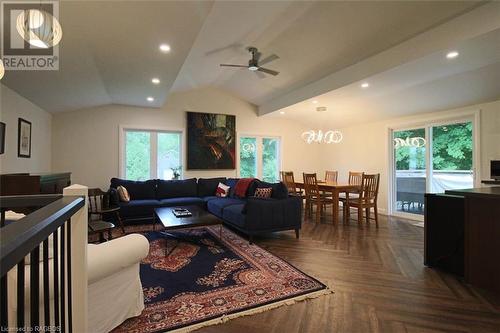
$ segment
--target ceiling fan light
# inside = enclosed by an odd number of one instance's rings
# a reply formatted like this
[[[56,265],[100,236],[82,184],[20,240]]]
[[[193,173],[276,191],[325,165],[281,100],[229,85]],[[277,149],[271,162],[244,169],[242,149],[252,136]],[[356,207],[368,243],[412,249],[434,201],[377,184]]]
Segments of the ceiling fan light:
[[[250,66],[247,68],[251,71],[256,71],[260,68],[257,66]]]

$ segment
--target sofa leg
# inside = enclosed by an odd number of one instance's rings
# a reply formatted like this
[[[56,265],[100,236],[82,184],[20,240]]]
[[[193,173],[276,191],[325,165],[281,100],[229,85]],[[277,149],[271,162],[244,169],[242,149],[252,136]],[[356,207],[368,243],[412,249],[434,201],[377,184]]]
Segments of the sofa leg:
[[[296,240],[297,239],[299,239],[299,229],[295,229]]]

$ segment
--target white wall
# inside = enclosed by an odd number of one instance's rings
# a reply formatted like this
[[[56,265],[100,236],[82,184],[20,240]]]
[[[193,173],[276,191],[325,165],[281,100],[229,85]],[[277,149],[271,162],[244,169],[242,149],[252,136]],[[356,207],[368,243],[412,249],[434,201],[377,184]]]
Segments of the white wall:
[[[6,124],[6,132],[5,153],[0,156],[0,173],[29,172],[47,172],[51,171],[51,145],[52,115],[29,101],[14,91],[1,84],[0,85],[0,120]],[[31,154],[31,158],[18,158],[17,151],[18,117],[32,122]]]
[[[257,111],[255,106],[223,91],[212,88],[204,88],[186,92],[171,94],[163,108],[159,109],[112,105],[62,113],[55,113],[53,119],[53,171],[71,171],[73,182],[106,189],[109,185],[110,178],[119,176],[119,126],[129,126],[181,130],[186,131],[186,111],[232,114],[236,115],[237,134],[256,134],[281,136],[283,165],[281,169],[292,170],[298,175],[303,172],[316,171],[321,147],[304,143],[299,136],[306,128],[295,122],[265,117],[257,117]],[[184,171],[184,177],[236,176],[236,170],[220,170],[218,171]]]
[[[388,128],[435,120],[442,118],[452,118],[470,111],[480,110],[480,165],[477,166],[483,179],[489,179],[489,164],[491,159],[500,159],[500,101],[490,102],[462,108],[393,119],[378,122],[359,125],[341,129],[344,137],[340,144],[324,146],[321,173],[325,170],[339,170],[339,180],[347,181],[348,171],[363,171],[369,173],[381,173],[379,200],[379,209],[382,213],[388,210],[388,188],[389,154]]]

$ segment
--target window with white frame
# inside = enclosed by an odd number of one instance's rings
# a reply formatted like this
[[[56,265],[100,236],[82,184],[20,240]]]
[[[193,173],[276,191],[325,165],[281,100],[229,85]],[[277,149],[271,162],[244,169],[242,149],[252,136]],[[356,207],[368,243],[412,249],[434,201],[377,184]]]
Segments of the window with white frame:
[[[182,176],[182,166],[181,168],[182,154],[181,144],[182,138],[182,132],[178,131],[145,130],[141,129],[123,129],[122,177],[129,180],[166,179],[174,179]]]
[[[259,178],[267,182],[275,182],[279,181],[279,172],[281,164],[281,156],[280,137],[261,136],[245,135],[240,137],[239,152],[239,173],[240,177],[252,177]]]

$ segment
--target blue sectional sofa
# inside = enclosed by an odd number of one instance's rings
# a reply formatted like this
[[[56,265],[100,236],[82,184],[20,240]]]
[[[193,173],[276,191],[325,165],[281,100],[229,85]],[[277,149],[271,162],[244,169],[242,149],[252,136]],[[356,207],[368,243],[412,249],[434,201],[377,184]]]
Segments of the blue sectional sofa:
[[[140,223],[152,219],[155,207],[172,207],[192,205],[197,205],[206,209],[223,220],[225,224],[248,235],[250,239],[255,235],[270,232],[289,230],[295,230],[298,239],[301,226],[302,203],[300,198],[288,195],[286,188],[282,183],[271,184],[255,180],[251,183],[244,198],[236,196],[233,189],[238,179],[214,178],[205,179],[165,180],[129,181],[112,177],[110,186],[111,202],[120,206],[120,215],[125,224]],[[253,195],[257,187],[273,187],[272,197],[268,199],[255,198]],[[219,182],[232,186],[228,197],[221,198],[214,195]],[[120,202],[116,193],[116,188],[121,185],[125,187],[129,193],[131,200],[127,202]]]

